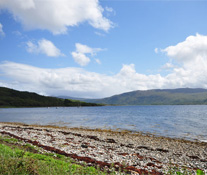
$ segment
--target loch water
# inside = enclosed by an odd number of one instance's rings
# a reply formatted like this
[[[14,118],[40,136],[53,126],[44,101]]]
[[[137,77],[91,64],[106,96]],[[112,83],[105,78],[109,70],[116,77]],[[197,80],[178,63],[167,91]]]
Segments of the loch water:
[[[124,129],[132,131],[140,131],[146,133],[151,133],[157,135],[172,137],[181,138],[192,140],[196,139],[207,142],[207,106],[203,105],[167,105],[163,106],[114,106],[92,107],[65,107],[35,108],[0,108],[0,122],[19,122],[27,124],[52,125],[72,127],[102,128],[111,129]]]

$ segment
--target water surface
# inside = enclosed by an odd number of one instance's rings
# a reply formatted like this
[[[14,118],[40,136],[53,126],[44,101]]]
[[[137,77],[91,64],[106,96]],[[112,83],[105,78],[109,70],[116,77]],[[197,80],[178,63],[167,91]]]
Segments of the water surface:
[[[116,128],[131,130],[136,131],[149,132],[158,135],[191,139],[207,140],[207,106],[203,105],[182,105],[180,106],[115,106],[93,107],[70,107],[48,108],[14,108],[0,109],[0,122],[21,122],[27,124],[53,125],[73,127],[105,128],[117,129]]]

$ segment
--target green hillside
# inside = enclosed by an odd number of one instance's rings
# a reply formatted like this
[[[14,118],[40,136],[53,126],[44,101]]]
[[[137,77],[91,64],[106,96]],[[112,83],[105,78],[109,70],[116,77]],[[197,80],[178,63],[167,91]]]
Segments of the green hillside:
[[[192,105],[207,104],[207,90],[205,89],[195,89],[185,88],[181,88],[179,89],[166,89],[162,90],[158,89],[154,90],[139,91],[135,91],[113,96],[112,97],[94,100],[91,100],[91,102],[101,103],[105,104],[122,105]]]
[[[4,87],[0,87],[0,107],[48,107],[67,106],[100,106],[99,104],[83,102],[82,101],[66,99],[62,99],[54,97],[48,97],[29,92],[22,92],[7,88]]]

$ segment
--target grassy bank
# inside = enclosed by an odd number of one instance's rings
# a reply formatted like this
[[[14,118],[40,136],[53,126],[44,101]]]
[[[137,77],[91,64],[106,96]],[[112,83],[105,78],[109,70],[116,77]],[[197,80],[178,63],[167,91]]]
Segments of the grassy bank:
[[[0,174],[11,175],[16,174],[49,175],[54,174],[58,175],[67,174],[78,174],[76,175],[83,174],[98,174],[102,175],[107,174],[97,168],[81,165],[77,163],[73,160],[67,157],[58,154],[50,153],[45,152],[39,148],[33,146],[29,144],[25,144],[13,138],[2,136],[0,136]]]

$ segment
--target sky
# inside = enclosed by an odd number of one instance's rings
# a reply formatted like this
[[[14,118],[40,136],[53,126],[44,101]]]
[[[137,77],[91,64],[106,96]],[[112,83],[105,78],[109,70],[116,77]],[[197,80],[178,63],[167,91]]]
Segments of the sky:
[[[198,1],[178,0],[26,0],[0,0],[0,86],[23,91],[35,92],[42,95],[55,96],[67,96],[83,98],[101,98],[136,90],[161,89],[184,88],[207,88],[207,1],[203,0]]]

